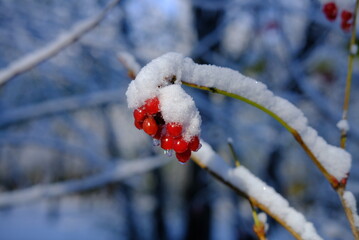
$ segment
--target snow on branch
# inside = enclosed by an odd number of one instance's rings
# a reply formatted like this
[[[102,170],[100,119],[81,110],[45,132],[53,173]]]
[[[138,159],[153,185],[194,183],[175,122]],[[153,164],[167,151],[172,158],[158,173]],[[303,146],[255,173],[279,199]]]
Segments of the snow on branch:
[[[295,138],[301,145],[335,189],[341,181],[347,178],[351,165],[351,156],[347,151],[327,143],[322,137],[318,136],[317,131],[307,125],[308,120],[301,111],[287,100],[274,95],[265,84],[245,76],[236,71],[226,68],[209,65],[200,65],[193,62],[191,58],[186,58],[177,53],[167,53],[146,65],[138,74],[135,82],[130,84],[138,87],[129,88],[127,95],[130,108],[138,107],[153,91],[158,91],[157,88],[162,86],[171,84],[171,79],[175,79],[176,84],[180,82],[188,85],[233,97],[246,102],[258,108],[272,116],[291,132]],[[147,90],[140,93],[138,84],[146,84]]]
[[[123,161],[117,163],[100,173],[99,174],[82,179],[68,181],[59,183],[39,185],[32,187],[26,189],[0,193],[0,207],[12,206],[13,205],[22,204],[40,199],[58,197],[69,194],[101,187],[107,184],[120,181],[126,178],[147,172],[158,167],[160,167],[169,162],[169,158],[158,157],[146,159]]]
[[[111,90],[101,91],[89,94],[70,97],[46,101],[46,102],[27,106],[14,109],[3,112],[0,116],[0,128],[23,121],[31,120],[35,118],[46,116],[53,114],[71,111],[74,111],[78,109],[92,107],[107,103],[114,102],[119,102],[122,98],[117,89],[115,90]]]
[[[7,81],[11,79],[17,75],[27,71],[31,69],[46,60],[52,57],[57,54],[65,48],[75,42],[86,33],[93,29],[95,27],[103,20],[106,15],[120,0],[113,0],[97,15],[88,19],[82,21],[77,24],[68,32],[64,33],[60,35],[52,42],[42,48],[35,51],[26,55],[22,58],[10,64],[9,66],[2,70],[0,70],[0,86],[4,85]]]
[[[194,161],[203,168],[207,170],[232,188],[247,196],[254,204],[280,223],[298,239],[317,240],[322,239],[317,233],[312,223],[308,222],[303,215],[290,206],[287,200],[277,193],[274,189],[252,174],[249,170],[242,166],[231,168],[221,157],[217,155],[209,145],[202,140],[202,147],[199,151],[192,154]]]
[[[357,207],[356,200],[352,192],[348,191],[345,191],[343,195],[343,197],[346,203],[349,207],[351,211],[351,213],[353,217],[354,224],[356,228],[357,231],[359,231],[359,216],[357,211]]]

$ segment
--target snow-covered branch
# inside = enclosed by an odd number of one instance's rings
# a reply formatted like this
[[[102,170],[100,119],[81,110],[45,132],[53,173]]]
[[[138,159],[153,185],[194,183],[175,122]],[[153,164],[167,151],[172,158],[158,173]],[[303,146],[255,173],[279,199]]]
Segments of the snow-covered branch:
[[[101,187],[107,184],[117,182],[129,177],[145,173],[155,168],[160,167],[169,162],[169,158],[158,157],[146,159],[122,161],[117,163],[100,173],[83,179],[73,180],[59,183],[39,185],[25,189],[12,192],[4,192],[0,194],[0,207],[10,206],[20,204],[26,203],[40,199],[58,197],[65,195],[79,192]]]
[[[248,77],[244,76],[238,72],[230,69],[209,65],[202,65],[196,64],[189,58],[185,58],[181,55],[176,53],[168,53],[154,60],[143,68],[137,76],[135,82],[131,83],[127,93],[129,107],[136,108],[147,99],[155,94],[163,87],[171,85],[171,79],[175,79],[175,83],[186,83],[191,86],[196,87],[236,98],[246,102],[256,107],[269,114],[283,125],[287,130],[291,132],[296,139],[318,167],[335,189],[340,185],[342,180],[347,178],[351,165],[351,156],[347,151],[327,143],[322,137],[318,136],[317,131],[307,125],[308,121],[302,111],[285,99],[274,95],[264,84]],[[138,89],[142,89],[140,94]]]
[[[64,33],[60,35],[52,42],[42,48],[35,51],[12,63],[7,67],[0,71],[0,86],[4,84],[9,80],[17,75],[27,71],[31,69],[46,60],[57,54],[65,48],[75,42],[81,37],[95,27],[104,19],[106,15],[113,7],[117,5],[120,0],[114,0],[108,4],[99,14],[95,16],[80,22],[73,27],[69,32]]]
[[[218,179],[246,197],[259,208],[275,219],[280,223],[298,239],[316,240],[322,239],[317,233],[312,223],[308,222],[303,215],[290,206],[287,200],[280,195],[271,187],[252,174],[249,170],[242,166],[232,168],[219,156],[218,156],[208,144],[202,141],[202,147],[199,151],[192,154],[194,161],[204,169],[208,171]]]
[[[0,117],[0,128],[16,123],[29,120],[36,118],[64,112],[74,111],[81,108],[85,108],[97,106],[102,104],[115,102],[119,102],[122,98],[117,89],[115,90],[110,90],[102,91],[85,95],[64,98],[47,101],[43,103],[40,103],[19,108],[3,112]]]

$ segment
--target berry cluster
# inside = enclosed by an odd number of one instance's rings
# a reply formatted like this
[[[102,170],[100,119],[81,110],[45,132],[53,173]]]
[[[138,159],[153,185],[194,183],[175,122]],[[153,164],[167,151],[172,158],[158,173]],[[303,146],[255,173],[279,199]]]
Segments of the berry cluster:
[[[156,97],[146,100],[144,105],[134,110],[133,114],[134,118],[134,124],[139,130],[143,130],[145,132],[153,138],[156,145],[160,145],[162,149],[164,149],[166,154],[171,155],[172,149],[176,154],[177,159],[182,163],[186,162],[190,159],[191,151],[195,151],[199,150],[200,146],[199,136],[193,136],[188,142],[182,137],[183,127],[180,123],[174,122],[166,123],[163,118],[159,107],[160,103],[159,99]]]
[[[335,21],[338,15],[339,11],[339,9],[336,3],[334,2],[329,2],[324,4],[322,10],[326,17],[329,21]],[[353,13],[350,11],[343,9],[340,14],[341,22],[340,27],[341,25],[342,30],[346,31],[350,31],[351,28],[353,24]]]

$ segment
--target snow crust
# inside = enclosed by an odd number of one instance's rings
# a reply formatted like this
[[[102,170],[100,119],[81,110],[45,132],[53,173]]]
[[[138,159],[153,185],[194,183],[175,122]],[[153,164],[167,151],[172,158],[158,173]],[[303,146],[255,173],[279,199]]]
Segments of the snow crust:
[[[164,121],[173,120],[190,125],[192,129],[187,135],[193,134],[199,131],[200,119],[191,97],[184,97],[185,95],[180,88],[181,80],[198,85],[220,89],[243,97],[266,108],[275,114],[301,135],[302,139],[325,169],[333,176],[339,180],[346,178],[351,166],[351,155],[341,148],[328,144],[322,137],[318,136],[317,131],[308,126],[308,120],[300,110],[288,101],[280,97],[276,96],[268,89],[266,85],[243,75],[236,71],[226,68],[210,65],[203,65],[195,64],[190,58],[186,58],[177,53],[167,53],[151,62],[142,69],[134,81],[132,81],[126,93],[129,107],[134,108],[142,106],[145,100],[157,96],[161,96],[161,109],[166,117]],[[187,116],[191,116],[193,123],[185,123]],[[167,90],[168,85],[178,85],[179,87],[172,87],[172,90]],[[192,110],[183,111],[185,103]],[[168,80],[175,76],[175,80],[173,84]],[[170,105],[167,101],[173,101]],[[175,100],[170,98],[178,98]],[[180,106],[175,105],[184,104]]]
[[[338,129],[342,131],[346,131],[345,132],[349,131],[350,128],[349,125],[348,121],[344,119],[340,120],[337,124]]]
[[[354,220],[355,225],[358,230],[359,230],[359,217],[357,212],[356,201],[356,200],[354,196],[351,191],[345,191],[343,197],[346,202],[350,207],[353,214]]]
[[[213,150],[208,144],[201,140],[202,148],[197,152],[192,153],[196,159],[220,176],[226,181],[235,186],[248,195],[256,199],[261,204],[270,210],[275,215],[284,220],[288,226],[289,226],[304,239],[309,240],[317,240],[322,239],[317,233],[312,223],[308,222],[303,215],[295,210],[294,208],[290,207],[288,201],[278,194],[274,189],[252,174],[249,170],[242,166],[234,168],[229,167]]]

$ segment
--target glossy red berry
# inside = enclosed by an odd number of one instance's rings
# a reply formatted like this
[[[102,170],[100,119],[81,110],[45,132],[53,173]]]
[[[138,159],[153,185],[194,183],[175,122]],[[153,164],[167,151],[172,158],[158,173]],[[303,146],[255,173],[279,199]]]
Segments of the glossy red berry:
[[[184,152],[180,153],[176,153],[176,156],[179,162],[180,161],[181,163],[185,163],[190,159],[191,155],[191,152],[189,149]]]
[[[142,128],[143,122],[142,121],[138,121],[134,120],[134,124],[137,129],[141,130],[143,127]]]
[[[200,141],[198,136],[193,136],[195,137],[192,137],[189,143],[189,144],[188,148],[192,151],[196,151],[199,150],[200,146]]]
[[[343,10],[341,14],[341,17],[342,21],[347,22],[352,19],[353,15],[353,13],[349,11],[345,10]]]
[[[334,21],[336,18],[338,13],[338,9],[336,4],[334,2],[331,2],[324,4],[322,11],[323,11],[326,17],[329,21]]]
[[[133,113],[134,118],[135,120],[141,122],[139,121],[143,121],[146,116],[146,112],[144,107],[140,107],[140,108],[135,109]]]
[[[162,137],[161,140],[161,145],[162,149],[166,150],[170,150],[173,149],[174,141],[173,137],[168,135],[166,135]]]
[[[145,132],[150,135],[151,135],[151,136],[156,134],[158,130],[158,126],[156,122],[153,117],[150,117],[146,118],[143,122],[143,123],[142,127]]]
[[[181,153],[185,152],[188,148],[188,142],[186,142],[182,137],[180,138],[174,139],[173,150],[177,153]]]
[[[168,123],[166,126],[167,133],[172,136],[175,137],[177,137],[181,135],[182,131],[182,125],[180,123],[172,122],[173,123]]]
[[[341,24],[342,31],[343,30],[347,32],[351,30],[352,24],[352,23],[342,21]]]
[[[145,105],[146,110],[148,114],[155,114],[159,112],[159,100],[156,96],[155,98],[153,98],[146,100]]]

